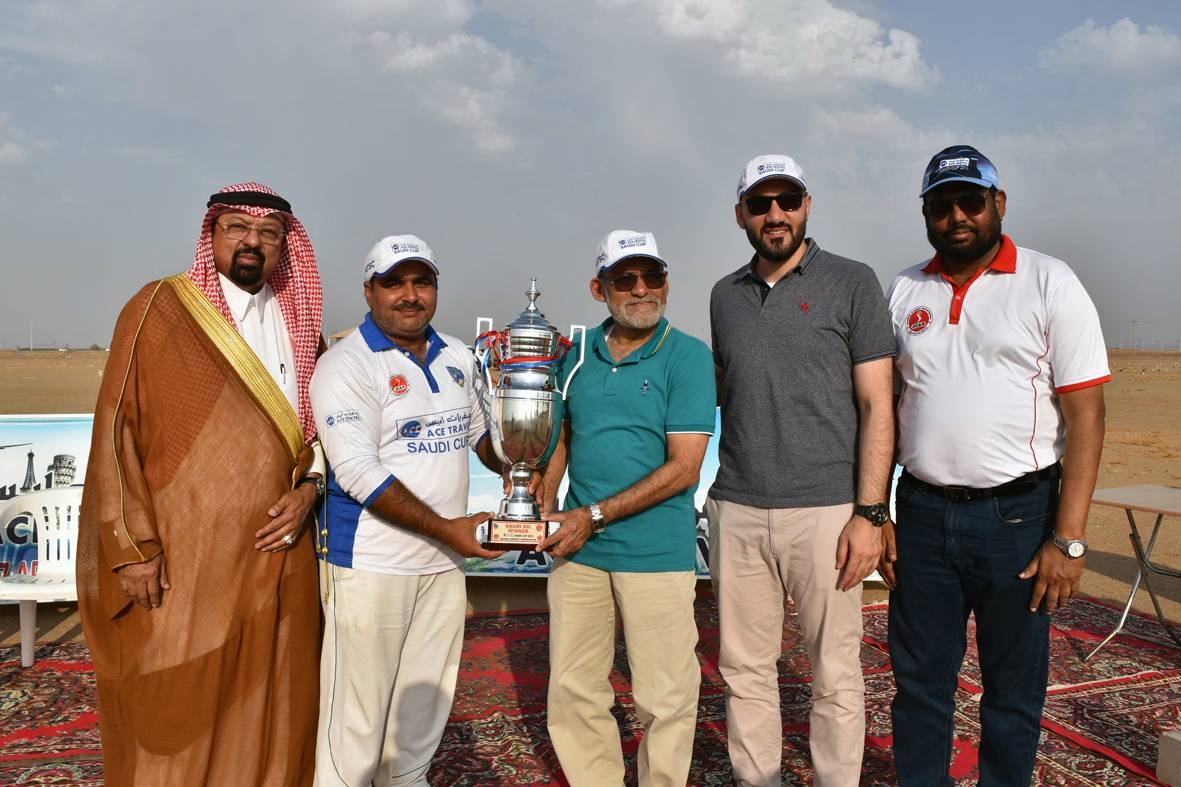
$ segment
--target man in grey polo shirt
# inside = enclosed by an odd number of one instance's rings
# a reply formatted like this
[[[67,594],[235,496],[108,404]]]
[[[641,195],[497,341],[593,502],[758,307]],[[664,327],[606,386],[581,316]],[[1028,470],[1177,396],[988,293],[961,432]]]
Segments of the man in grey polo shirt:
[[[720,672],[726,682],[729,749],[736,784],[780,785],[782,739],[777,664],[781,652],[785,591],[795,602],[813,671],[810,745],[816,785],[857,785],[864,743],[864,690],[859,657],[862,631],[860,581],[874,569],[882,549],[881,527],[888,519],[887,497],[893,450],[892,361],[897,347],[881,286],[869,266],[823,251],[805,232],[812,201],[801,168],[787,155],[763,155],[749,161],[740,177],[735,216],[756,252],[750,261],[715,284],[710,305],[712,339],[722,412],[718,472],[705,509],[710,523],[710,566],[720,609]]]

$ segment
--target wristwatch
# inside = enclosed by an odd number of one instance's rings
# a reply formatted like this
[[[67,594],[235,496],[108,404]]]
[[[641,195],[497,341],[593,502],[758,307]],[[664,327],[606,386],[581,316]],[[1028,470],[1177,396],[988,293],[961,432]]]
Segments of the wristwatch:
[[[881,527],[889,520],[890,516],[888,505],[884,503],[879,503],[870,505],[855,505],[854,510],[855,515],[861,516],[869,521],[874,527]]]
[[[599,534],[606,530],[607,524],[600,507],[598,503],[592,503],[587,506],[591,516],[592,530],[592,534]]]
[[[297,486],[307,483],[313,483],[317,498],[324,497],[326,490],[326,484],[323,476],[315,475],[304,476],[298,483]]]
[[[1049,540],[1069,558],[1073,560],[1083,557],[1086,553],[1088,546],[1087,541],[1080,539],[1065,539],[1054,533]]]

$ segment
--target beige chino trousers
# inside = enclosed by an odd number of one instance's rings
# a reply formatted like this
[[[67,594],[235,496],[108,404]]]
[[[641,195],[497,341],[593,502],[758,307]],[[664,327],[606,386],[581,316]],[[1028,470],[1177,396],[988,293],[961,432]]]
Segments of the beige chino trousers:
[[[556,558],[548,578],[547,593],[550,612],[550,678],[548,694],[548,730],[566,778],[573,787],[606,787],[623,784],[624,770],[618,724],[610,711],[616,696],[609,679],[614,661],[617,607],[622,619],[636,713],[644,730],[638,753],[638,774],[640,786],[685,786],[691,761],[700,683],[700,667],[695,651],[698,635],[693,611],[696,577],[694,571],[649,573],[609,572]]]
[[[705,509],[710,525],[710,569],[719,609],[720,637],[719,670],[727,686],[726,704],[729,753],[737,785],[780,786],[783,742],[777,664],[782,653],[785,593],[794,600],[813,673],[809,744],[816,787],[851,787],[859,783],[865,735],[864,687],[860,659],[862,628],[860,585],[846,593],[837,589],[836,550],[839,536],[852,514],[852,505],[788,509],[763,509],[708,498]]]

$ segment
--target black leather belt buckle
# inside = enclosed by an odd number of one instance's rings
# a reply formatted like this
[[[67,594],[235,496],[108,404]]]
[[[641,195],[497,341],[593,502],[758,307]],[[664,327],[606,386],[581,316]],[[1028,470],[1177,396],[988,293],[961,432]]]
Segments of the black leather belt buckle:
[[[943,492],[946,499],[953,502],[969,502],[991,498],[993,495],[993,490],[958,486],[943,487]]]

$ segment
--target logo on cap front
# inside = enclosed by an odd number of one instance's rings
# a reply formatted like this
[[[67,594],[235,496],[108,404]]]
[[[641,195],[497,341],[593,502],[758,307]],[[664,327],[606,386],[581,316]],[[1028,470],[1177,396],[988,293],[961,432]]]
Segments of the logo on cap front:
[[[759,164],[756,169],[759,174],[772,173],[777,172],[781,173],[786,171],[786,166],[785,162],[779,161],[764,163]]]
[[[912,335],[918,335],[925,331],[930,325],[932,321],[932,314],[929,308],[921,306],[910,311],[907,316],[906,321],[907,331]]]
[[[420,248],[419,244],[413,243],[391,243],[391,250],[395,253],[420,253]]]
[[[406,394],[410,391],[410,386],[405,376],[401,375],[394,375],[389,378],[389,386],[390,390],[395,396],[400,397]]]
[[[967,157],[959,157],[961,158],[946,159],[939,162],[939,172],[949,169],[965,169],[971,166],[971,159]]]
[[[637,235],[619,239],[618,244],[620,249],[626,249],[646,245],[646,237],[642,235]]]

